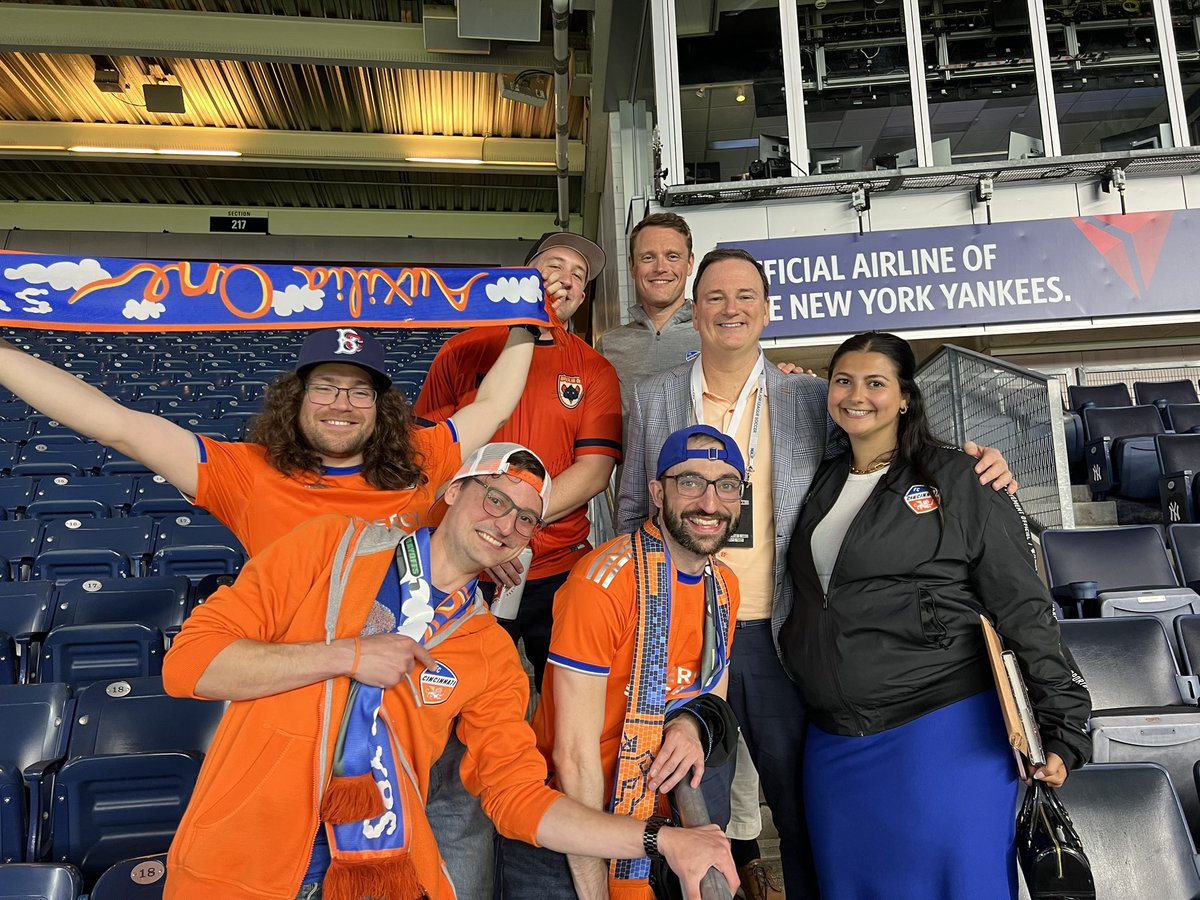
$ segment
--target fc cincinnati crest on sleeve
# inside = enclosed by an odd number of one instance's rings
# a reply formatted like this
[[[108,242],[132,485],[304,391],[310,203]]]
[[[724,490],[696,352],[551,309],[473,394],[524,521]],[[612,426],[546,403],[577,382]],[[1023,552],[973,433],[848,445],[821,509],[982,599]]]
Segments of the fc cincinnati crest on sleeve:
[[[557,380],[557,393],[560,401],[567,409],[573,409],[577,407],[583,398],[583,387],[581,377],[576,375],[559,374]]]
[[[439,705],[447,700],[457,685],[458,681],[456,674],[444,664],[439,662],[435,668],[425,670],[419,678],[421,698],[425,705]]]
[[[904,496],[904,502],[914,513],[922,514],[937,510],[939,503],[936,491],[925,485],[913,484],[906,492]]]

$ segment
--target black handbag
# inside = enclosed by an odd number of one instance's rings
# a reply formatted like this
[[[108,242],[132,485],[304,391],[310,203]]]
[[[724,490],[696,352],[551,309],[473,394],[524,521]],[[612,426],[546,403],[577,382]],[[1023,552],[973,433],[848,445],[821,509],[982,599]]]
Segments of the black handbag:
[[[1032,900],[1095,900],[1096,893],[1090,864],[1078,835],[1065,808],[1054,790],[1036,779],[1028,788],[1017,818],[1017,855],[1019,864]]]

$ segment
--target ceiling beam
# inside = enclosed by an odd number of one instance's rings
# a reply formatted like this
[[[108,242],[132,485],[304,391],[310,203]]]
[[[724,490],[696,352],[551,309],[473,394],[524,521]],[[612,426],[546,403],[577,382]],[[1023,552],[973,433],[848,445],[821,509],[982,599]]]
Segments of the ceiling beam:
[[[6,122],[4,126],[0,156],[23,158],[120,159],[159,160],[182,164],[189,162],[307,166],[319,168],[358,167],[440,171],[465,171],[514,174],[553,173],[556,146],[553,139],[267,131],[254,129],[202,128],[186,126],[40,122]],[[240,158],[165,156],[119,153],[70,153],[67,148],[77,146],[183,151],[222,150],[241,152]],[[586,151],[583,141],[569,141],[568,171],[575,176],[584,172]],[[409,161],[415,159],[483,160],[483,164]]]
[[[493,44],[497,49],[487,55],[427,52],[422,25],[279,15],[261,15],[145,9],[0,3],[0,51],[28,53],[121,55],[211,59],[379,68],[406,68],[493,72],[512,72],[530,68],[552,70],[554,62],[551,45]]]

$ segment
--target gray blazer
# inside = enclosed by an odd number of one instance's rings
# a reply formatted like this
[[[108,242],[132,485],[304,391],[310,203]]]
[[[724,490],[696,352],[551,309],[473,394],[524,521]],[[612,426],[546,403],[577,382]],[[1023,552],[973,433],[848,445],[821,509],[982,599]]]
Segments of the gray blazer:
[[[784,375],[769,361],[766,366],[767,398],[771,425],[772,483],[775,523],[775,590],[772,611],[772,631],[778,648],[778,633],[792,608],[793,588],[786,571],[786,551],[802,505],[817,468],[824,459],[845,450],[845,437],[826,413],[827,381],[809,375]],[[619,533],[630,533],[647,520],[651,512],[647,483],[656,477],[659,450],[669,434],[694,422],[691,406],[690,377],[693,363],[689,362],[638,382],[632,390],[625,445],[624,464],[617,502],[616,529]]]

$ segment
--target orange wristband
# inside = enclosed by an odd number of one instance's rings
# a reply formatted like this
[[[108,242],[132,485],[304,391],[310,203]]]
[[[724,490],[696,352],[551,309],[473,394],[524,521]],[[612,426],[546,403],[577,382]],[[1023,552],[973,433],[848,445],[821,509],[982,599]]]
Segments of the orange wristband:
[[[353,637],[355,653],[350,676],[352,678],[356,677],[359,665],[361,653],[361,642],[359,636]]]

